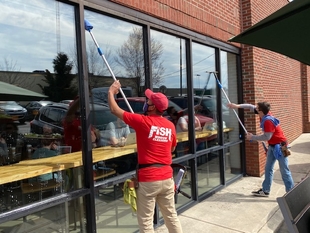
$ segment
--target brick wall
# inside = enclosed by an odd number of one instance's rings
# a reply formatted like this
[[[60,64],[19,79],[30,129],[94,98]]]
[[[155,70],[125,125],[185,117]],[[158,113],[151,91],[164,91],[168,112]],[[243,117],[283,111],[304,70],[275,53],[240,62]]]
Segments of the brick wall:
[[[302,99],[302,106],[303,126],[303,132],[310,132],[310,108],[309,110],[310,96],[309,92],[310,90],[310,67],[303,64],[301,64],[301,79]]]
[[[234,35],[238,34],[240,30],[239,0],[211,0],[207,1],[203,0],[132,0],[113,0],[111,1],[128,7],[166,21],[200,33],[211,37],[217,39],[227,42],[228,39]]]

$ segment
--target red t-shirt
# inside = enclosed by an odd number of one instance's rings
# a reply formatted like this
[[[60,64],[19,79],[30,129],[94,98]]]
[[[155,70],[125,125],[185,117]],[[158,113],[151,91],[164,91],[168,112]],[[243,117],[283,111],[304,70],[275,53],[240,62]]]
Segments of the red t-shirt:
[[[275,126],[270,120],[266,120],[264,123],[264,132],[269,133],[273,133],[271,139],[267,142],[272,145],[278,144],[282,142],[286,142],[287,140],[280,125]]]
[[[72,146],[71,151],[71,152],[75,152],[80,151],[82,147],[81,128],[81,123],[79,118],[75,118],[72,122],[68,122],[64,121],[63,123],[64,131],[64,140],[66,145],[71,146]]]
[[[172,155],[171,148],[176,146],[176,134],[175,127],[172,122],[161,116],[154,115],[150,116],[146,116],[132,113],[128,112],[124,112],[123,118],[124,122],[136,130],[138,160],[139,164],[151,164],[155,163],[166,164],[169,166],[153,167],[148,167],[139,169],[138,174],[138,180],[141,182],[148,182],[168,179],[173,177],[171,165],[172,161]]]

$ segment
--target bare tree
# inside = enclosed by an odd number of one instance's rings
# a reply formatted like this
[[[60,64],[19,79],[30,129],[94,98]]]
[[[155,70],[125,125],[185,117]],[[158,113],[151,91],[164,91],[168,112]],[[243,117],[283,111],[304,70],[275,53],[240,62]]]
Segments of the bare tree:
[[[1,81],[24,88],[29,89],[35,84],[35,80],[30,78],[29,77],[26,73],[24,73],[20,72],[21,68],[17,66],[17,61],[9,60],[9,59],[5,57],[2,64],[0,64],[0,70],[4,72],[0,72],[0,81]]]
[[[106,65],[103,60],[98,53],[97,49],[93,42],[89,42],[87,48],[87,63],[88,73],[92,75],[99,76],[109,76],[111,75]],[[112,53],[111,49],[107,46],[106,47],[103,51],[106,59],[115,76],[119,74],[119,71],[117,71],[115,63],[113,59],[111,59],[112,55]],[[97,87],[98,85],[98,79],[94,79],[90,78],[89,83],[91,87]],[[73,53],[73,57],[76,59],[73,59],[73,63],[76,70],[78,65],[77,62],[77,57],[76,48]]]
[[[137,90],[140,90],[140,86],[144,85],[145,79],[144,59],[143,38],[142,28],[133,28],[133,32],[129,34],[127,41],[117,50],[118,57],[115,57],[115,61],[126,71],[126,76],[132,78],[136,78]],[[159,86],[162,82],[162,75],[164,72],[163,61],[161,58],[163,51],[163,45],[158,41],[153,38],[151,41],[151,53],[152,71],[153,85]]]
[[[0,64],[0,69],[6,72],[1,73],[1,77],[0,75],[1,81],[11,84],[16,85],[19,78],[19,74],[20,68],[17,68],[17,61],[10,60],[6,58],[3,58],[3,64]]]
[[[98,52],[96,48],[93,43],[88,43],[90,44],[86,47],[88,48],[87,50],[88,72],[94,75],[103,75],[108,73],[107,68],[103,65],[103,61]],[[107,49],[107,54],[106,52],[105,56],[109,57],[111,51]]]

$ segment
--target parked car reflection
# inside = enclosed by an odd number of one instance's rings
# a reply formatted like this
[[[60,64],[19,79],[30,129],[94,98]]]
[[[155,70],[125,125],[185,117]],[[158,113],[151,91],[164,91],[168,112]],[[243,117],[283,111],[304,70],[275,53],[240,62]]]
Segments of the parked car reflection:
[[[43,134],[43,127],[46,125],[52,129],[52,133],[57,133],[63,135],[63,120],[68,110],[69,106],[68,104],[58,103],[54,103],[40,108],[39,113],[35,117],[30,123],[30,133]],[[95,126],[95,128],[101,131],[105,129],[108,123],[113,122],[111,121],[116,121],[116,116],[111,113],[108,107],[96,104],[90,104],[90,110],[91,108],[90,117],[91,124]]]
[[[18,104],[14,101],[0,101],[0,114],[11,116],[14,121],[18,121],[22,124],[26,121],[27,111],[25,108]]]
[[[54,102],[52,101],[43,100],[39,101],[32,101],[28,103],[25,107],[27,110],[27,115],[26,119],[29,120],[33,120],[36,115],[38,114],[39,110],[42,106],[47,106],[45,105],[51,104]]]
[[[74,100],[63,100],[58,103],[60,103],[69,104]]]

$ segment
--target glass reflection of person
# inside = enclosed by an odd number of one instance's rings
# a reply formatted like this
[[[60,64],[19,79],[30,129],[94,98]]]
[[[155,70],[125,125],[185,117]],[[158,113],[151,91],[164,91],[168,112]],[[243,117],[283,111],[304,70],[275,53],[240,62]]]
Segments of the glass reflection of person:
[[[48,139],[42,139],[41,144],[42,142],[42,147],[35,150],[36,151],[32,154],[31,159],[35,159],[52,157],[57,155],[58,153],[58,151],[52,149],[54,148],[56,143],[54,140]],[[38,178],[39,181],[45,181],[53,179],[53,174],[51,173],[47,173],[49,174],[40,175]]]
[[[63,122],[64,134],[64,140],[66,144],[67,145],[72,147],[72,152],[76,152],[81,150],[82,145],[81,144],[82,140],[81,135],[81,126],[78,109],[79,109],[79,104],[80,102],[78,97],[74,101],[69,104],[69,108]]]
[[[176,127],[177,132],[181,132],[188,131],[188,116],[186,115],[187,116],[180,117],[178,120]],[[199,119],[195,116],[195,131],[199,131],[202,130],[201,124]]]
[[[43,128],[43,134],[46,135],[51,135],[53,132],[52,128],[50,126],[46,125],[44,125]]]
[[[16,147],[16,144],[18,136],[18,128],[16,124],[12,123],[7,123],[5,126],[5,132],[6,142],[9,148],[10,147]]]
[[[188,115],[186,115],[179,117],[179,118],[176,125],[176,129],[177,133],[182,132],[187,132],[188,130]],[[177,156],[180,156],[187,152],[188,148],[188,143],[186,142],[182,142],[184,143],[178,143],[176,150],[177,152]],[[202,129],[200,121],[197,116],[194,116],[195,131],[201,131]],[[203,142],[202,144],[200,140],[197,141],[196,139],[197,146],[196,150],[201,150],[203,146]]]
[[[5,159],[6,158],[8,154],[8,150],[6,142],[4,138],[0,136],[0,164],[4,163]]]
[[[80,117],[79,107],[80,103],[79,98],[78,96],[74,101],[69,104],[69,108],[63,122],[64,134],[64,138],[65,144],[72,147],[71,152],[76,152],[81,150],[82,148],[81,124]],[[94,132],[96,131],[95,127],[91,126],[91,138],[93,146],[94,147],[96,147],[97,137],[96,133]]]
[[[118,118],[117,117],[117,121],[113,122],[111,122],[108,124],[106,129],[107,131],[108,144],[116,146],[117,145],[121,142],[121,143],[126,142],[127,137],[130,132],[129,126],[122,120]]]
[[[23,152],[24,140],[21,134],[19,134],[17,124],[16,124],[13,122],[9,122],[3,125],[4,126],[2,134],[2,136],[5,140],[8,148],[15,148],[16,155]]]
[[[55,156],[58,154],[58,151],[54,149],[58,148],[55,140],[47,139],[41,139],[42,147],[35,150],[31,157],[33,159],[45,158]]]
[[[169,115],[168,120],[169,120],[176,126],[177,123],[179,118],[182,116],[183,116],[183,112],[177,112],[175,108],[173,106],[169,106],[171,107],[168,107],[166,111],[167,111],[168,117]]]
[[[122,120],[118,118],[117,119],[117,120],[109,123],[106,128],[104,135],[101,139],[101,145],[104,146],[110,145],[115,147],[120,146],[124,146],[127,139],[127,137],[130,132],[129,126]],[[128,155],[121,158],[118,158],[110,160],[106,163],[107,165],[111,164],[111,166],[115,166],[115,170],[120,174],[130,171],[132,165],[134,160],[135,156]],[[100,165],[100,162],[97,164]]]
[[[179,129],[178,127],[177,130],[178,132],[187,131],[188,129],[187,123],[188,119],[187,113],[188,115],[188,109],[184,109],[180,111],[177,111],[174,106],[170,106],[167,110],[167,114],[169,115],[168,120],[169,120],[174,123],[175,126],[179,125]],[[201,124],[198,118],[195,115],[195,130],[201,130]],[[199,105],[194,106],[194,108],[195,112],[202,107]],[[183,117],[181,120],[180,119],[182,117]],[[183,121],[185,120],[186,122]],[[180,120],[180,122],[178,121]],[[182,123],[182,127],[181,125]]]

